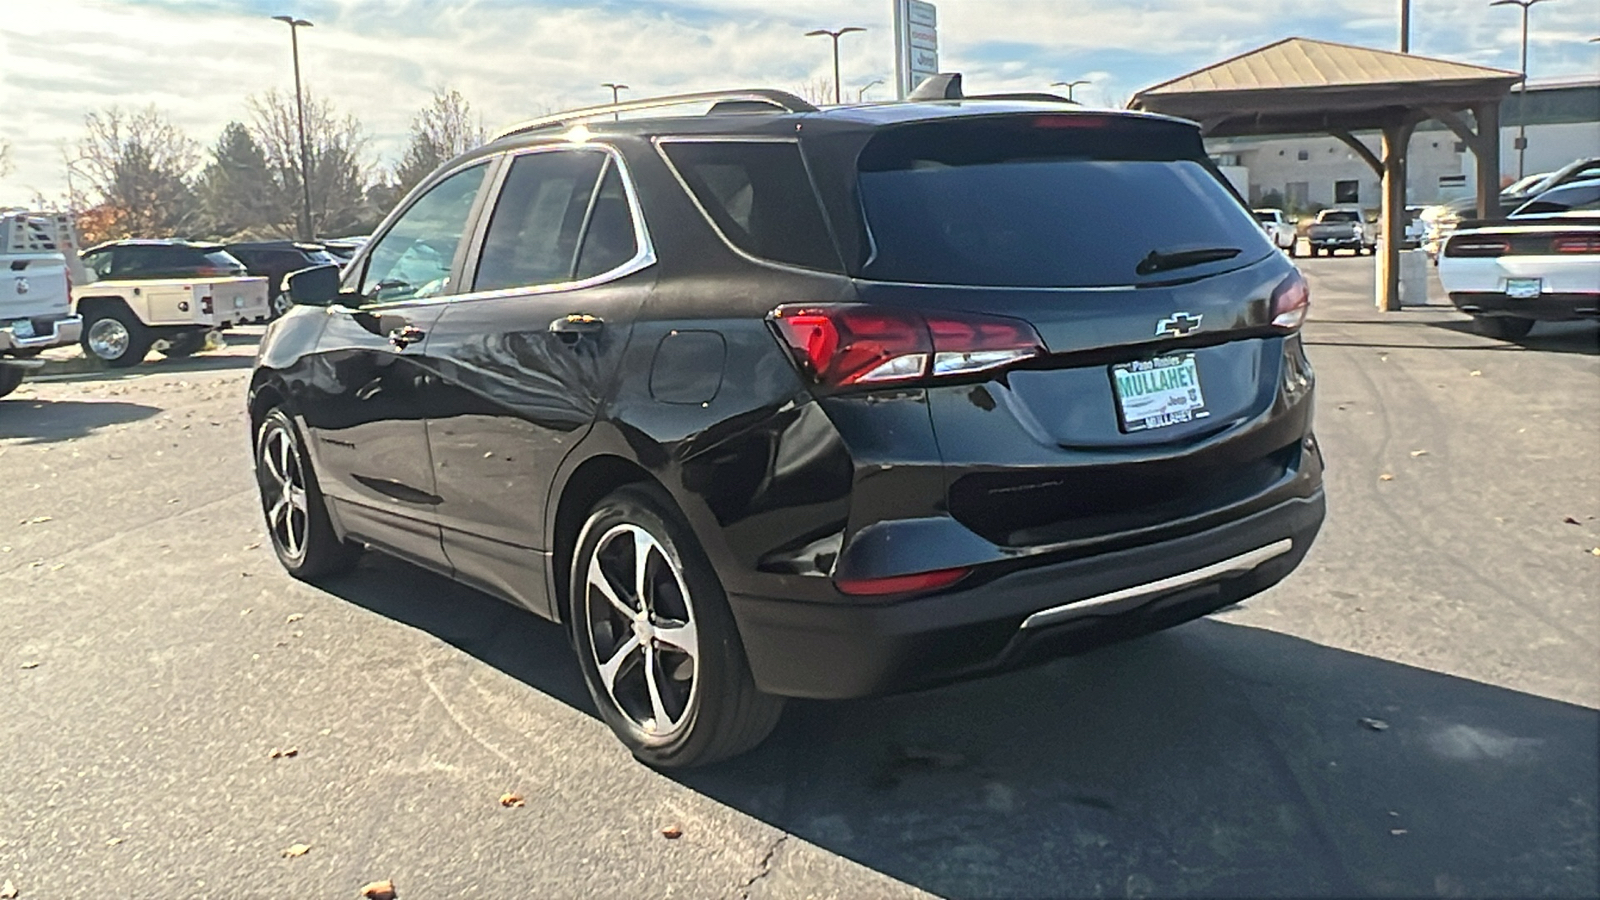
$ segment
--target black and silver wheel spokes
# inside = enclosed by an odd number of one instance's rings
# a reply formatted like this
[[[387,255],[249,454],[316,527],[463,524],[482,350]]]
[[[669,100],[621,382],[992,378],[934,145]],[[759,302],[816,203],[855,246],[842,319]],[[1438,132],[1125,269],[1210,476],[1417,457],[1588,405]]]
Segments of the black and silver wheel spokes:
[[[294,438],[281,426],[274,424],[267,427],[262,438],[258,476],[260,481],[262,499],[270,532],[275,542],[287,556],[297,559],[304,554],[309,524],[305,476],[293,444]]]
[[[647,735],[660,737],[672,734],[685,724],[698,679],[698,639],[692,606],[682,573],[656,538],[639,526],[623,523],[603,534],[590,558],[585,581],[585,606],[595,660],[603,686],[618,710]]]

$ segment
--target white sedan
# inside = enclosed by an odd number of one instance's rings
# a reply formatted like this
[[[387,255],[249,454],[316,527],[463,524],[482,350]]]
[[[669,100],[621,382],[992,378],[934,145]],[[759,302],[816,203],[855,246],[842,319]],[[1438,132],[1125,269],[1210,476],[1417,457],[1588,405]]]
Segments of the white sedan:
[[[1480,333],[1504,339],[1525,337],[1536,321],[1600,319],[1600,180],[1570,184],[1529,201],[1505,220],[1456,231],[1444,245],[1437,268],[1440,279],[1456,308],[1471,315]]]

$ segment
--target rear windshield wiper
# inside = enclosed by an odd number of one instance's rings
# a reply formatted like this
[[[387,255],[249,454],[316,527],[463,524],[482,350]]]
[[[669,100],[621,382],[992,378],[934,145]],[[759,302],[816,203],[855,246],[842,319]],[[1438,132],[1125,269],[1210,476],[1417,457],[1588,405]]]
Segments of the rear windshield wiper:
[[[1240,254],[1243,249],[1231,247],[1214,247],[1164,252],[1153,250],[1136,265],[1137,275],[1148,275],[1205,263],[1230,259]]]

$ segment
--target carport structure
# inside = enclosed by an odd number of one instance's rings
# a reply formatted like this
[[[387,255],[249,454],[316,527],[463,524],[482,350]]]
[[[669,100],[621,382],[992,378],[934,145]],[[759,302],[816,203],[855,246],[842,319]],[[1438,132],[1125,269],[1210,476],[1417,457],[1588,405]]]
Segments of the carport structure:
[[[1291,37],[1143,90],[1133,97],[1128,107],[1197,120],[1207,137],[1227,137],[1327,133],[1341,140],[1380,175],[1385,252],[1378,259],[1381,309],[1399,309],[1399,241],[1387,237],[1404,234],[1406,152],[1416,125],[1432,117],[1450,128],[1476,156],[1477,215],[1482,219],[1499,215],[1500,166],[1499,107],[1511,87],[1521,79],[1520,73],[1419,56],[1296,37]],[[1377,154],[1355,135],[1355,131],[1380,131],[1382,144]]]

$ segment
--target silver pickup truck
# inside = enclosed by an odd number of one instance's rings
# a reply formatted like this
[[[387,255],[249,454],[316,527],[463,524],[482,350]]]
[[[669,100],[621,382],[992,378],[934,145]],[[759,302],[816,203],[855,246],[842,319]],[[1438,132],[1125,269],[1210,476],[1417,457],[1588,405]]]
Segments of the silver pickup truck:
[[[1311,256],[1317,256],[1325,250],[1330,256],[1338,249],[1348,249],[1357,255],[1375,252],[1376,229],[1368,226],[1360,209],[1348,208],[1332,208],[1321,211],[1309,229],[1307,236]]]
[[[33,357],[46,348],[75,344],[81,336],[82,319],[72,311],[69,260],[77,261],[75,248],[58,246],[56,223],[45,217],[21,213],[0,213],[0,398],[18,388],[28,370],[43,364]]]

